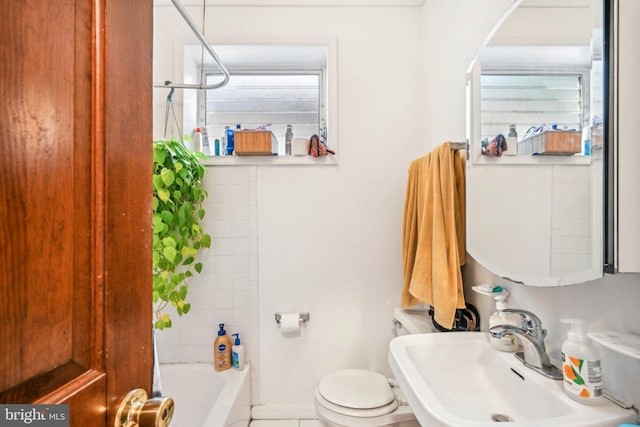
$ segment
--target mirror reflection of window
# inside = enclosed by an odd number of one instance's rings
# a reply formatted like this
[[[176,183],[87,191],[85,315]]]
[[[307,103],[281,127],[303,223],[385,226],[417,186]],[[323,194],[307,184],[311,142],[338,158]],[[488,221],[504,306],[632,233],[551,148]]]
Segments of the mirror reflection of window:
[[[481,77],[481,106],[482,122],[481,133],[482,139],[492,140],[497,134],[507,135],[510,125],[515,124],[517,134],[522,138],[530,128],[546,124],[550,126],[556,125],[557,129],[568,130],[580,130],[588,125],[585,118],[589,118],[588,101],[588,92],[583,90],[585,77],[584,73],[533,73],[530,71],[521,73],[484,73]]]

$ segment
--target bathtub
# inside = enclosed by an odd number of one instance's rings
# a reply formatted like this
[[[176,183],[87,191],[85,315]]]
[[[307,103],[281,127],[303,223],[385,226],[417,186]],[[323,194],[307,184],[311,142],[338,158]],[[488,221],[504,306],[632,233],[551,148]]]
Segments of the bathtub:
[[[236,371],[232,369],[220,372],[216,372],[212,364],[194,364],[160,364],[160,373],[163,395],[172,397],[175,402],[175,410],[171,427],[248,427],[250,419],[250,368],[247,364],[242,371]]]

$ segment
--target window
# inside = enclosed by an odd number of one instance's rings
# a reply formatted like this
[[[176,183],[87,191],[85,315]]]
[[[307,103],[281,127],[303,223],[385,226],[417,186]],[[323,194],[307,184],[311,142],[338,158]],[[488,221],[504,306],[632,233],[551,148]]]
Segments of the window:
[[[292,124],[294,136],[308,138],[315,134],[325,136],[328,146],[338,153],[337,120],[337,39],[323,39],[314,41],[309,40],[302,44],[272,42],[265,40],[259,44],[225,44],[213,46],[216,52],[229,72],[231,77],[227,85],[217,89],[203,91],[183,91],[183,126],[187,134],[199,127],[206,127],[210,142],[223,137],[225,125],[234,128],[240,123],[243,129],[255,129],[263,125],[272,124],[269,128],[278,139],[280,156],[241,156],[209,157],[206,164],[337,164],[337,155],[319,159],[302,156],[284,156],[286,125]],[[185,45],[184,50],[184,82],[218,83],[222,78],[221,72],[211,58],[205,55],[201,45]]]
[[[210,135],[223,135],[225,125],[234,128],[240,123],[243,129],[253,129],[270,124],[270,129],[276,136],[279,142],[278,154],[284,154],[284,149],[286,126],[292,124],[294,136],[308,138],[315,134],[320,134],[320,129],[324,129],[325,123],[323,107],[323,70],[312,70],[290,69],[285,71],[256,69],[237,71],[229,68],[232,77],[227,85],[218,89],[206,91],[203,102],[201,101],[201,116]],[[219,73],[205,71],[207,84],[220,81],[221,77]]]
[[[547,71],[543,73],[491,72],[484,71],[481,77],[481,108],[482,120],[481,137],[490,140],[499,133],[506,134],[511,124],[515,124],[519,137],[523,136],[530,127],[536,127],[542,124],[557,124],[559,129],[572,129],[579,130],[586,125],[589,115],[588,90],[588,74],[580,72],[553,72]]]

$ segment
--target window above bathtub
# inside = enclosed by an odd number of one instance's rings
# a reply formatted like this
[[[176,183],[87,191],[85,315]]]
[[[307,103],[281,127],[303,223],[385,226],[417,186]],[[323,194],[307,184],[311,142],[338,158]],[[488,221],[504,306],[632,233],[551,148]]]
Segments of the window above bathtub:
[[[292,42],[229,43],[212,46],[231,75],[228,85],[218,89],[184,92],[184,133],[190,134],[196,127],[206,127],[212,147],[215,139],[221,139],[226,125],[235,130],[236,124],[241,124],[242,129],[255,129],[266,125],[278,139],[278,156],[211,156],[204,162],[211,165],[256,164],[336,164],[338,155],[337,120],[336,41],[330,40],[307,42]],[[185,46],[185,79],[208,84],[215,83],[223,79],[220,71],[201,51],[199,45]],[[285,134],[287,125],[292,125],[294,137],[309,138],[313,135],[325,135],[328,146],[337,154],[319,158],[285,155]]]

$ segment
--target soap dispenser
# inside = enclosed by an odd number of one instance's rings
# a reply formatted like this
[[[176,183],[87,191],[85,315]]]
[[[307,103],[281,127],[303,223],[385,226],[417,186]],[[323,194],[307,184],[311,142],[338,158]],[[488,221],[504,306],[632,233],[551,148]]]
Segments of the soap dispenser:
[[[603,393],[600,356],[598,350],[585,333],[582,319],[559,319],[564,323],[569,323],[571,327],[567,335],[567,340],[562,344],[563,380],[564,391],[571,398],[579,402],[589,404],[598,404],[603,401]]]
[[[219,328],[218,335],[214,343],[214,366],[217,371],[222,371],[231,368],[231,341],[224,328],[224,324],[219,324]]]
[[[232,367],[237,370],[242,370],[244,366],[244,346],[240,344],[239,332],[232,335],[235,336],[235,340],[234,344],[232,348]]]
[[[494,298],[496,302],[496,311],[489,317],[489,328],[499,325],[511,325],[517,327],[522,327],[522,321],[519,314],[506,312],[502,311],[506,308],[506,300],[508,293],[504,292],[496,295]],[[498,350],[508,352],[514,352],[519,349],[520,345],[519,339],[512,334],[506,334],[500,338],[490,336],[490,343],[492,347]]]

